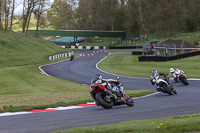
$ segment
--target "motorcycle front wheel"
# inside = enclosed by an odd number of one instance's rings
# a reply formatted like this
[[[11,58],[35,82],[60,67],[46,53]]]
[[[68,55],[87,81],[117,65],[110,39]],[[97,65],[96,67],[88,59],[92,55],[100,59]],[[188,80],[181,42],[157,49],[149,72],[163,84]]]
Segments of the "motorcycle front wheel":
[[[124,95],[126,99],[126,105],[128,105],[130,107],[134,105],[134,101],[133,100],[130,96],[125,93]]]
[[[189,85],[187,79],[184,77],[182,77],[181,80],[182,81],[184,85]]]
[[[168,88],[167,87],[164,83],[163,88],[167,94],[168,93],[169,95],[173,95],[172,91]]]
[[[103,108],[107,109],[111,109],[113,106],[113,102],[110,98],[110,101],[107,101],[104,94],[100,92],[99,91],[96,95],[96,100],[100,106],[101,105]]]

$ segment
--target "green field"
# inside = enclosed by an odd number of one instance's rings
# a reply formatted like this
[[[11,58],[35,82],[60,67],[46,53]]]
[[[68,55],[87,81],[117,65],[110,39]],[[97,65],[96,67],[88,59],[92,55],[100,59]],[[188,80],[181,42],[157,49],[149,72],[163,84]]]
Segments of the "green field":
[[[121,55],[117,56],[109,56],[104,60],[100,63],[98,65],[99,68],[105,71],[106,71],[117,74],[126,76],[137,77],[149,78],[151,75],[151,71],[154,69],[158,70],[159,72],[168,73],[169,75],[169,70],[171,67],[174,68],[178,68],[184,71],[188,78],[200,78],[200,73],[199,69],[200,63],[200,56],[198,56],[182,59],[173,61],[163,62],[139,62],[138,60],[138,56],[134,55]],[[112,54],[117,54],[113,52]]]

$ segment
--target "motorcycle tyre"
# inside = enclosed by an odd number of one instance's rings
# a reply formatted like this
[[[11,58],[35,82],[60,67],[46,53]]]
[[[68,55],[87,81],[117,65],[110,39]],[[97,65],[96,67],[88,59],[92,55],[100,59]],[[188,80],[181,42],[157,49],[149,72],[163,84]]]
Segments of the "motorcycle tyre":
[[[180,80],[182,81],[184,85],[189,85],[189,84],[186,78],[184,77]]]
[[[102,97],[102,93],[100,92],[99,91],[96,95],[96,100],[100,106],[101,105],[103,108],[107,109],[111,109],[113,106],[113,102],[111,99],[110,103],[107,103]]]
[[[133,99],[129,96],[127,95],[128,98],[126,100],[126,105],[130,107],[134,105],[134,103]],[[131,99],[130,101],[128,100]]]
[[[169,90],[165,84],[164,83],[163,88],[166,92],[167,93],[170,95],[173,95],[172,91],[170,89]]]
[[[176,79],[175,77],[174,80],[177,84],[178,80],[177,77]]]
[[[177,94],[177,91],[175,90],[172,91],[174,92],[172,93]]]

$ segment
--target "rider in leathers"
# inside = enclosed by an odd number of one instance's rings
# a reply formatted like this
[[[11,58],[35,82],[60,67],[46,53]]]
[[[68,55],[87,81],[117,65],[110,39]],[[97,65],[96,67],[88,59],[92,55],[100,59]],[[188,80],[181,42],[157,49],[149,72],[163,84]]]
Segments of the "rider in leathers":
[[[166,73],[161,73],[156,71],[158,70],[152,70],[152,75],[150,79],[150,80],[153,86],[154,85],[155,85],[156,80],[160,79],[158,77],[158,79],[155,77],[164,76],[163,80],[164,80],[170,84],[169,82],[170,82],[168,78],[167,77],[168,74]],[[158,90],[156,91],[161,91],[159,90],[160,86],[156,84],[157,85],[156,89]]]
[[[122,97],[120,96],[124,97],[124,91],[123,93],[124,90],[123,85],[122,87],[120,82],[118,86],[115,84],[120,81],[112,79],[102,79],[102,76],[98,74],[97,73],[93,79],[92,78],[92,83],[99,84],[103,85],[104,86],[109,90],[112,92],[116,92],[118,96]],[[118,92],[121,91],[121,95],[120,92]],[[116,90],[120,90],[118,91]]]

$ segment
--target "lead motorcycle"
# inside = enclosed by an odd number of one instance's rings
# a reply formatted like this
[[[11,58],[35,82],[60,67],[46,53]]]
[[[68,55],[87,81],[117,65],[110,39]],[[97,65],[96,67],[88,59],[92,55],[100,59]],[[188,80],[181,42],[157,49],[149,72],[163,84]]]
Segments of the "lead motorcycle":
[[[152,74],[150,80],[152,84],[152,85],[156,85],[157,86],[156,88],[157,92],[162,91],[160,92],[167,93],[170,95],[177,94],[176,90],[174,89],[173,85],[167,77],[168,74],[166,73],[163,74],[164,78],[160,78],[160,76],[158,72],[155,72],[153,69]]]
[[[94,99],[97,106],[99,106],[99,105],[106,109],[110,109],[114,106],[117,106],[126,104],[128,106],[133,106],[134,104],[134,102],[132,98],[127,94],[123,91],[123,95],[119,88],[124,86],[119,82],[119,77],[117,77],[117,80],[113,81],[109,81],[104,85],[96,83],[95,82],[93,79],[91,82],[90,93],[92,98]],[[116,86],[117,86],[117,90],[116,91],[112,91],[112,90],[108,88],[112,87]]]

